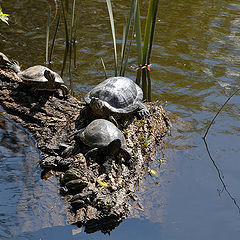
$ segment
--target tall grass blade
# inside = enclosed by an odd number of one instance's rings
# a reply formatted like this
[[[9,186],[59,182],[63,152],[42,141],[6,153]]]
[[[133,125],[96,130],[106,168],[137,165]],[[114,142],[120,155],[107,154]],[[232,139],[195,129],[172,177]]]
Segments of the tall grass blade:
[[[65,0],[62,0],[62,6],[63,18],[65,30],[65,35],[66,41],[65,39],[67,45],[68,43],[69,45],[69,40],[68,27],[66,19],[65,6],[63,2]]]
[[[50,64],[51,62],[51,60],[53,52],[55,42],[58,29],[60,21],[60,15],[58,15],[58,18],[56,27],[53,39],[51,46],[49,60]]]
[[[147,65],[151,64],[150,63],[151,52],[153,43],[155,28],[157,15],[159,0],[154,0],[153,10],[152,23],[151,32],[149,45],[148,54],[147,61]]]
[[[69,72],[70,84],[70,88],[72,92],[72,41],[73,33],[74,21],[75,9],[75,5],[76,1],[74,0],[73,0],[72,5],[72,12],[71,19],[70,34],[70,41],[69,56]]]
[[[125,35],[123,45],[123,49],[121,58],[120,71],[120,76],[123,76],[124,75],[123,71],[126,72],[123,70],[124,66],[125,64],[126,66],[126,60],[124,64],[125,55],[125,52],[127,44],[129,32],[130,31],[132,18],[134,15],[136,11],[137,1],[138,0],[132,0],[131,7],[129,14],[127,26]]]
[[[152,101],[152,91],[151,82],[150,73],[147,69],[146,71],[147,75],[147,82],[148,86],[147,89],[148,87],[147,101]]]
[[[125,44],[126,32],[126,22],[124,22],[123,29],[122,44],[121,53],[120,57],[122,58],[120,59],[123,59],[124,49]],[[121,68],[120,71],[121,73]]]
[[[65,45],[65,49],[64,53],[63,62],[62,68],[60,76],[63,77],[63,73],[65,69],[67,58],[69,50],[69,45]]]
[[[77,66],[76,62],[77,60],[77,46],[75,41],[73,41],[73,47],[72,45],[73,49],[73,63],[75,70]]]
[[[47,65],[48,62],[48,52],[49,38],[50,24],[50,9],[48,12],[47,24],[46,33],[46,50],[45,61]]]
[[[136,37],[136,41],[138,56],[138,67],[139,65],[139,68],[142,63],[142,38],[141,27],[140,16],[139,1],[137,0],[137,6],[135,18],[135,27]]]
[[[52,24],[55,20],[58,15],[58,8],[59,10],[58,0],[54,0],[55,6],[55,11],[53,19],[51,23]]]
[[[147,63],[148,47],[149,47],[150,35],[152,23],[153,7],[154,0],[149,0],[149,4],[147,18],[145,28],[144,38],[143,53],[142,65],[145,65]]]
[[[106,0],[109,14],[111,27],[113,40],[114,50],[115,66],[115,76],[117,76],[117,64],[118,66],[117,59],[117,53],[116,40],[115,29],[114,22],[113,13],[112,9],[111,0]]]
[[[124,63],[121,75],[119,76],[124,76],[125,74],[125,72],[126,70],[129,57],[132,44],[132,42],[134,34],[134,25],[133,23],[132,29],[132,33],[130,41],[128,48],[127,55],[124,61]]]
[[[72,12],[71,19],[70,34],[70,44],[72,44],[73,33],[74,23],[75,8],[75,4],[76,2],[77,1],[73,0],[72,5]]]
[[[65,8],[68,13],[69,11],[69,6],[68,8],[69,4],[69,1],[67,0],[63,0],[65,4]]]
[[[101,58],[101,62],[103,66],[105,76],[106,80],[107,78],[106,68],[104,63],[103,58]]]
[[[76,46],[77,40],[77,32],[79,19],[79,15],[77,13],[76,15],[76,19],[74,24],[74,28],[73,41],[74,57],[74,66],[76,69],[76,62],[77,56],[76,52],[77,54],[76,48],[77,50],[77,44]]]
[[[146,70],[147,72],[146,68],[143,68],[142,71],[142,83],[143,97],[144,100],[147,100],[148,98],[147,93],[148,95],[147,89],[147,85]]]
[[[137,70],[136,85],[137,83],[140,87],[141,78],[142,74],[142,70],[140,69]]]

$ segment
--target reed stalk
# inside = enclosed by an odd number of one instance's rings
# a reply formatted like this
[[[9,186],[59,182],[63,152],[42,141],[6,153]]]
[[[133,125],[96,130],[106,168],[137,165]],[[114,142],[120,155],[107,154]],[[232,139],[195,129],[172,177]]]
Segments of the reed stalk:
[[[45,59],[45,63],[48,64],[48,54],[49,40],[50,23],[50,9],[48,12],[47,24],[46,31],[46,48]]]
[[[51,63],[53,52],[54,47],[57,33],[59,27],[60,19],[60,15],[58,15],[58,18],[55,31],[54,34],[53,40],[51,46],[49,59],[49,63]]]
[[[106,0],[107,4],[107,6],[109,14],[111,27],[112,33],[113,43],[114,47],[114,51],[115,67],[115,76],[117,76],[117,68],[118,64],[117,57],[117,52],[116,39],[115,30],[114,21],[112,7],[111,0]]]

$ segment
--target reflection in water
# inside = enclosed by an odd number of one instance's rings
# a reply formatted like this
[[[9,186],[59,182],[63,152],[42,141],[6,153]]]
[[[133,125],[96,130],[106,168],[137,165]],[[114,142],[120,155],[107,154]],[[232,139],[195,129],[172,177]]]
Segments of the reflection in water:
[[[222,171],[217,165],[215,161],[212,157],[209,149],[207,143],[206,139],[204,138],[203,140],[208,154],[213,164],[217,171],[220,182],[221,181],[223,188],[220,192],[220,190],[218,190],[220,196],[224,190],[226,191],[228,195],[232,200],[235,205],[238,209],[240,215],[240,208],[238,203],[236,199],[237,198],[234,198],[228,190],[226,185],[223,179],[224,179],[224,176]]]
[[[54,226],[65,225],[65,216],[64,212],[67,206],[61,200],[58,193],[58,179],[53,177],[46,181],[40,180],[40,170],[37,163],[40,159],[39,151],[36,149],[35,142],[29,133],[12,122],[10,121],[2,115],[0,115],[0,200],[1,198],[0,207],[0,239],[9,238],[10,236],[15,237],[22,232],[31,231],[35,231],[45,227]]]

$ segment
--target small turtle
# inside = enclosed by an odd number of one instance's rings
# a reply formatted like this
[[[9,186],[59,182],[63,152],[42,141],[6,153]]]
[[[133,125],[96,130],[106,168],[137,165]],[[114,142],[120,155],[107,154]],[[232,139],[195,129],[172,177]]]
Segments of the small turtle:
[[[12,68],[17,74],[21,79],[23,82],[21,83],[27,86],[31,86],[34,90],[56,91],[58,89],[62,90],[63,94],[64,98],[65,97],[69,94],[69,90],[68,89],[64,84],[64,82],[60,76],[60,75],[46,67],[41,65],[32,66],[27,69],[23,71],[20,71],[20,68],[17,62],[14,61],[11,65],[10,68]]]
[[[148,114],[148,110],[142,102],[143,98],[143,92],[141,88],[129,78],[119,76],[117,77],[112,77],[107,79],[93,88],[85,97],[85,101],[91,109],[92,113],[98,117],[106,119],[119,119],[122,114],[127,114],[136,111],[141,116]]]
[[[81,129],[76,133],[82,143],[87,146],[88,150],[84,157],[88,158],[93,157],[101,155],[108,156],[113,156],[121,153],[123,157],[128,161],[131,157],[131,156],[127,149],[126,142],[123,133],[112,123],[107,120],[103,119],[96,119],[89,124],[85,129]]]

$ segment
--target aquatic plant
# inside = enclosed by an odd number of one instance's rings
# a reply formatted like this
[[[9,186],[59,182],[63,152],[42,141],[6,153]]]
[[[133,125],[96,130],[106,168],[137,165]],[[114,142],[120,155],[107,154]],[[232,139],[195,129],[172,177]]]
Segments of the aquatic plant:
[[[144,95],[144,99],[151,101],[151,89],[150,68],[151,64],[150,63],[151,52],[152,48],[155,29],[155,25],[156,21],[159,0],[149,0],[149,3],[147,17],[145,27],[144,38],[144,42],[142,47],[141,34],[140,12],[139,6],[138,2],[137,8],[135,24],[136,26],[137,46],[138,52],[138,62],[139,66],[137,70],[138,71],[137,76],[137,83],[140,83],[142,79],[142,87]]]
[[[150,60],[155,28],[159,0],[149,0],[148,10],[143,39],[142,42],[141,24],[140,15],[140,9],[139,0],[132,0],[131,4],[131,8],[129,14],[127,24],[124,24],[123,32],[122,45],[119,76],[124,76],[126,69],[129,54],[133,37],[134,31],[136,35],[136,42],[138,57],[137,55],[138,62],[137,75],[136,80],[137,84],[142,85],[144,96],[145,100],[151,101],[151,90],[150,67]],[[117,75],[117,71],[118,65],[116,39],[113,14],[111,3],[111,0],[106,0],[110,19],[113,41],[114,48],[115,68],[115,75]],[[132,29],[131,38],[130,35],[130,29]],[[127,45],[129,47],[126,54]]]
[[[77,26],[76,22],[77,24],[78,19],[75,18],[76,0],[72,0],[71,4],[70,23],[70,28],[68,25],[68,21],[69,17],[68,15],[69,9],[68,4],[69,6],[69,1],[67,0],[61,0],[61,4],[58,6],[57,2],[55,2],[55,8],[56,8],[54,17],[52,21],[50,23],[50,9],[48,13],[46,32],[46,54],[45,60],[46,64],[51,64],[53,53],[54,46],[58,29],[60,24],[60,20],[62,20],[64,25],[65,31],[65,48],[61,73],[61,77],[63,77],[63,75],[66,65],[67,59],[69,59],[69,63],[68,70],[70,82],[70,88],[72,91],[72,65],[76,66],[76,46]],[[54,35],[52,41],[50,51],[50,55],[49,52],[49,37],[50,27],[55,20],[56,18],[57,20]],[[57,11],[59,10],[60,5],[61,11]]]

